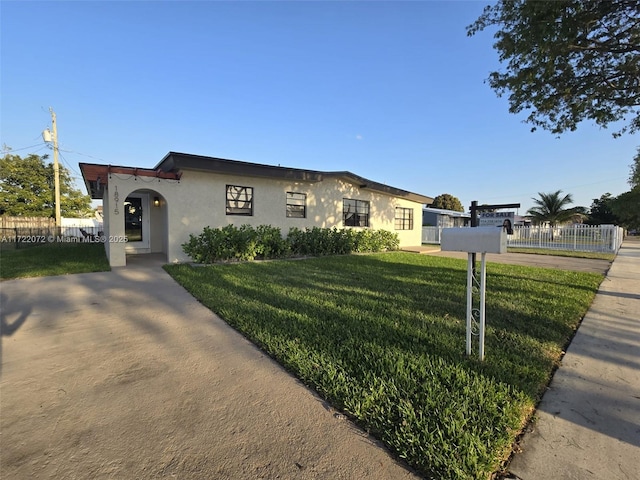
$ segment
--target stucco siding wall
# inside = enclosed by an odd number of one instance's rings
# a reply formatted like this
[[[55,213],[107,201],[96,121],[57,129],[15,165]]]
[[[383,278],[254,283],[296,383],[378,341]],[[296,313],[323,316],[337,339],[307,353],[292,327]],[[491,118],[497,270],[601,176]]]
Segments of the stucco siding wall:
[[[102,199],[103,205],[103,212],[108,212],[110,203],[109,201],[108,188],[105,188]],[[109,237],[109,222],[104,213],[103,214],[103,231],[106,239],[110,238]],[[105,241],[105,249],[107,257],[110,262],[111,254],[111,247],[109,243]]]
[[[182,197],[178,193],[181,186],[179,182],[171,180],[158,180],[151,178],[139,178],[129,175],[114,174],[110,176],[103,200],[103,215],[105,220],[104,224],[110,229],[105,231],[106,238],[112,240],[106,247],[108,252],[111,266],[126,266],[126,243],[116,241],[125,235],[124,226],[124,200],[133,192],[149,194],[149,207],[147,213],[151,221],[150,226],[150,243],[148,251],[153,252],[160,252],[165,251],[169,254],[171,247],[168,242],[168,236],[166,218],[169,202],[177,202]],[[159,196],[161,200],[161,207],[153,207],[153,196]],[[168,255],[168,259],[172,258]]]
[[[166,202],[159,195],[154,192],[150,192],[149,204],[150,222],[150,249],[152,253],[164,252],[166,249]],[[153,205],[154,197],[160,198],[160,206]]]
[[[181,183],[185,188],[178,192],[178,201],[175,209],[170,209],[169,215],[171,256],[180,261],[187,260],[179,246],[189,238],[189,233],[199,234],[205,226],[220,227],[229,224],[239,225],[246,224],[254,226],[266,224],[280,228],[285,235],[291,227],[305,228],[316,226],[327,228],[343,228],[343,198],[370,201],[370,229],[383,229],[398,233],[401,246],[421,245],[421,204],[365,190],[338,179],[330,179],[315,183],[215,174],[199,172],[184,172]],[[253,188],[253,216],[226,215],[226,185],[233,185]],[[307,195],[307,218],[290,218],[286,216],[286,192],[303,193]],[[394,230],[395,206],[413,209],[414,230]]]
[[[180,181],[136,179],[130,176],[112,176],[109,182],[104,215],[109,225],[109,235],[116,237],[124,234],[123,202],[129,194],[135,191],[147,191],[150,197],[151,239],[151,252],[166,251],[168,262],[182,262],[191,260],[183,253],[181,245],[189,239],[189,234],[199,235],[205,226],[216,228],[231,224],[237,225],[248,224],[254,226],[266,224],[279,227],[285,235],[292,227],[304,228],[316,226],[328,228],[343,228],[343,198],[370,201],[370,217],[369,228],[389,230],[398,234],[401,246],[421,245],[422,204],[373,192],[334,178],[315,183],[218,174],[205,172],[185,171]],[[226,215],[226,185],[234,185],[253,188],[253,216]],[[286,191],[307,194],[307,218],[287,218],[286,213]],[[411,208],[413,212],[413,230],[395,230],[395,207]],[[125,265],[125,244],[113,243],[108,246],[112,266]],[[153,207],[152,202],[155,195],[161,197],[161,207]],[[117,186],[118,201],[113,197]]]

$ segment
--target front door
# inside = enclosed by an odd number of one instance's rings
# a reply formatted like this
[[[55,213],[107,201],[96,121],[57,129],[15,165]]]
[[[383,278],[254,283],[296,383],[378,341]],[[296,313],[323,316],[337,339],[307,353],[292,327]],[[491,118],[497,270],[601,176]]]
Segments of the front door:
[[[150,233],[149,210],[149,198],[148,194],[140,193],[133,193],[127,197],[124,203],[125,223],[125,235],[127,239],[126,251],[132,253],[145,253],[149,251],[150,245],[149,237]]]

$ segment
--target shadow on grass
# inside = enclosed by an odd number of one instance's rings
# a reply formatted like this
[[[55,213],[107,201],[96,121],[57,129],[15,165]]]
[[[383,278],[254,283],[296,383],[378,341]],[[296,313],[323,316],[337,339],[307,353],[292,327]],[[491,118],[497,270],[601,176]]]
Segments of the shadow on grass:
[[[466,265],[448,267],[439,262],[425,262],[424,266],[398,262],[379,256],[358,256],[306,260],[306,264],[285,262],[262,264],[224,265],[211,268],[194,269],[190,274],[198,277],[195,295],[208,306],[244,331],[246,327],[233,313],[240,304],[245,305],[243,314],[258,319],[267,315],[271,324],[261,326],[265,332],[273,328],[285,339],[309,339],[309,346],[327,337],[335,348],[355,338],[364,343],[372,341],[386,348],[400,345],[413,355],[432,355],[454,361],[464,361],[467,368],[505,382],[537,401],[557,360],[545,345],[555,343],[557,356],[574,331],[595,293],[598,281],[592,281],[590,285],[569,286],[558,282],[568,292],[586,294],[585,301],[567,319],[553,314],[554,304],[548,313],[543,305],[550,300],[549,282],[534,278],[541,273],[533,270],[530,277],[512,277],[505,273],[490,273],[487,309],[486,361],[481,363],[465,358]],[[500,266],[500,270],[509,270],[509,266]],[[564,300],[571,303],[573,296]],[[524,292],[521,280],[526,283]]]
[[[352,415],[362,425],[379,436],[393,450],[423,472],[443,478],[455,478],[452,465],[464,472],[491,471],[522,425],[524,418],[540,397],[561,354],[562,349],[594,295],[601,276],[574,276],[588,279],[587,284],[566,285],[562,273],[549,274],[549,282],[539,279],[541,269],[517,268],[518,278],[509,277],[509,266],[499,266],[491,276],[487,307],[486,361],[465,356],[466,263],[402,253],[360,256],[330,257],[294,262],[287,261],[194,268],[184,265],[165,268],[197,298],[339,408]],[[555,306],[548,287],[554,279],[566,300]],[[583,299],[578,307],[571,306],[574,298]],[[551,308],[540,308],[551,301]]]

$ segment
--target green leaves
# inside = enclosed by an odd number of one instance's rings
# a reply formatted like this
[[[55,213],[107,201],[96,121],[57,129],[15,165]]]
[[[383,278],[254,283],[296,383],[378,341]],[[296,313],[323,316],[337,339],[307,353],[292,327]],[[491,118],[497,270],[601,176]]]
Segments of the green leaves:
[[[582,207],[564,208],[574,202],[571,194],[562,195],[562,190],[549,193],[539,193],[539,198],[532,198],[536,206],[531,208],[527,212],[535,224],[540,224],[549,223],[551,227],[559,224],[568,222],[572,220],[579,219],[585,216]]]
[[[212,263],[230,260],[248,261],[257,258],[264,259],[283,258],[291,255],[302,256],[306,255],[317,256],[343,254],[358,252],[376,252],[398,249],[399,241],[397,234],[383,230],[328,229],[315,227],[302,230],[294,227],[284,239],[279,228],[261,224],[255,229],[249,225],[236,226],[228,225],[214,230],[207,226],[199,236],[190,235],[190,240],[182,245],[184,252],[198,263]]]
[[[0,214],[15,216],[24,216],[47,217],[54,215],[54,176],[52,164],[45,165],[46,156],[42,157],[32,154],[24,158],[18,155],[6,154],[0,160]],[[69,172],[61,165],[59,169],[61,202],[61,215],[69,217],[83,217],[91,214],[91,200],[88,195],[84,195],[73,186],[73,182]]]
[[[621,224],[629,229],[640,229],[640,187],[638,187],[628,192],[626,192],[614,198],[611,202],[611,210],[621,222]]]
[[[464,212],[464,209],[459,199],[452,195],[445,193],[435,197],[433,203],[429,206],[433,208],[445,209],[460,212]]]
[[[613,136],[640,131],[640,63],[637,58],[640,51],[640,7],[637,2],[625,0],[568,0],[558,1],[500,0],[496,4],[486,7],[482,14],[467,30],[469,37],[489,27],[497,27],[494,47],[498,52],[500,61],[506,63],[506,70],[490,73],[489,83],[499,96],[508,92],[511,113],[529,112],[526,122],[533,124],[533,131],[539,126],[556,134],[575,130],[582,120],[591,119],[603,128],[615,121],[629,121]]]

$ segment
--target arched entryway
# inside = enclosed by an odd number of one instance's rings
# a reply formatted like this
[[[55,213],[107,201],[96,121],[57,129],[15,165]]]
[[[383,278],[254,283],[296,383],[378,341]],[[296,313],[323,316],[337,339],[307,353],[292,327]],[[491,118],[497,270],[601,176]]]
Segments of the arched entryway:
[[[168,229],[167,224],[167,211],[168,207],[166,199],[157,191],[150,189],[139,189],[129,193],[123,203],[123,210],[124,232],[127,240],[125,248],[126,255],[161,254],[167,255]]]

